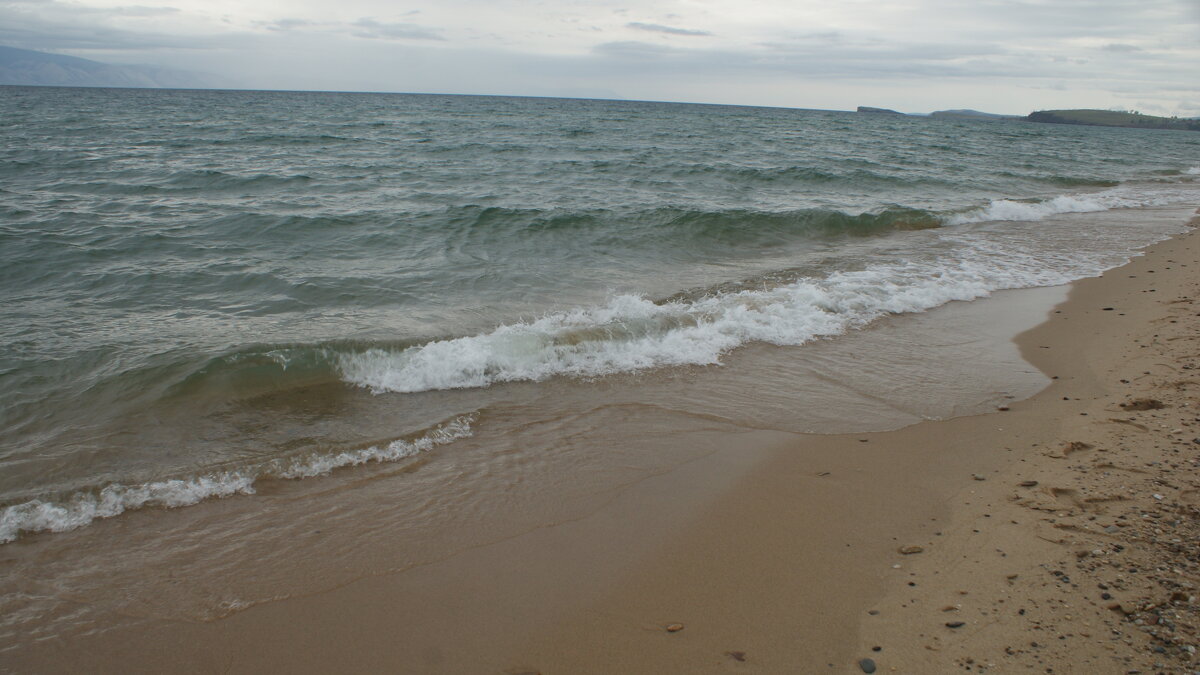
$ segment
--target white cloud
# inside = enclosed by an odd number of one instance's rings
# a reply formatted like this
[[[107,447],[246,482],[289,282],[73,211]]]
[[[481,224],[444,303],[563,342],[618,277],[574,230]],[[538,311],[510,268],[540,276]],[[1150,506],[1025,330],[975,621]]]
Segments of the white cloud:
[[[386,0],[158,0],[142,5],[116,0],[0,0],[0,44],[64,52],[95,59],[196,69],[239,78],[249,87],[533,94],[612,92],[624,97],[849,109],[861,103],[913,110],[967,107],[1017,113],[1044,107],[1136,107],[1197,116],[1200,63],[1200,8],[1190,0],[918,0],[741,0],[596,0],[535,5],[514,0],[414,0],[401,9]]]

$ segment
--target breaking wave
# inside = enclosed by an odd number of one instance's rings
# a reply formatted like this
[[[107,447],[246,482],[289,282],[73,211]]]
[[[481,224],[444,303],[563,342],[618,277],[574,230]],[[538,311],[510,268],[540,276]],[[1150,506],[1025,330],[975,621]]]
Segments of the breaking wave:
[[[0,544],[12,542],[24,533],[69,531],[85,526],[98,519],[109,518],[144,507],[176,508],[193,505],[209,499],[255,494],[255,482],[264,479],[300,479],[326,475],[338,468],[362,465],[371,462],[391,462],[407,458],[472,435],[473,414],[455,418],[437,426],[423,435],[410,439],[398,439],[382,444],[328,454],[315,453],[305,456],[272,460],[258,466],[185,478],[174,478],[133,485],[114,483],[92,490],[80,490],[61,499],[40,498],[5,507],[0,512]]]
[[[410,393],[433,390],[485,387],[498,382],[537,381],[556,376],[592,377],[669,366],[718,364],[725,353],[750,341],[792,346],[846,332],[888,314],[923,311],[953,300],[970,300],[1000,289],[1058,284],[1104,269],[1101,261],[1080,256],[1068,263],[1051,255],[1015,254],[1003,258],[982,250],[959,249],[953,261],[876,264],[864,270],[837,272],[823,278],[802,278],[753,290],[714,293],[697,298],[657,302],[635,295],[618,295],[604,305],[548,314],[536,320],[500,326],[489,333],[441,340],[400,350],[375,349],[340,355],[340,370],[345,381],[378,392]]]

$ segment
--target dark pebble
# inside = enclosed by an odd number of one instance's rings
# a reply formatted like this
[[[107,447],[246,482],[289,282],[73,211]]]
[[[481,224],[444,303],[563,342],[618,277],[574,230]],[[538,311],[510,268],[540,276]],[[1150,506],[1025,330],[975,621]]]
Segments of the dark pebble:
[[[1106,592],[1101,594],[1101,599],[1106,600],[1108,600],[1112,598],[1112,594]]]
[[[872,659],[868,658],[864,658],[859,661],[859,666],[863,672],[868,674],[876,672],[877,667],[875,663]]]
[[[954,629],[959,628],[965,625],[965,622],[961,621],[956,621],[952,622],[945,623],[946,627]]]

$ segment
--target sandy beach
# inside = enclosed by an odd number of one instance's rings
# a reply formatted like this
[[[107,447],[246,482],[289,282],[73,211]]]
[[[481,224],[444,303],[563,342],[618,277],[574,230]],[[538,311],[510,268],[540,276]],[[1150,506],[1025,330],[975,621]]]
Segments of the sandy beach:
[[[1072,285],[1070,296],[1042,325],[1018,337],[1023,356],[1054,379],[1040,394],[985,415],[924,423],[889,433],[806,439],[797,451],[779,453],[700,519],[704,523],[641,577],[564,634],[541,644],[531,664],[548,664],[543,672],[812,672],[835,672],[1193,672],[1197,635],[1197,464],[1200,452],[1196,383],[1199,248],[1195,232],[1153,246],[1128,265]]]
[[[257,605],[206,621],[119,615],[97,630],[29,640],[3,654],[10,672],[292,672],[522,673],[889,672],[1192,672],[1197,639],[1198,530],[1200,430],[1196,390],[1200,242],[1194,230],[1151,247],[1128,265],[1076,283],[1047,321],[1017,338],[1023,357],[1052,379],[1046,390],[986,414],[931,421],[881,433],[812,436],[763,430],[691,436],[688,441],[706,449],[697,458],[599,497],[586,513],[466,550],[444,559],[325,590]]]

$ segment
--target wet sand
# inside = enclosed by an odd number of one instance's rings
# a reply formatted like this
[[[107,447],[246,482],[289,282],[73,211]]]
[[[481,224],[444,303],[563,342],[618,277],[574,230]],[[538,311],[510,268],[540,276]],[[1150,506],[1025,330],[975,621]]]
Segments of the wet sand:
[[[823,435],[717,428],[690,434],[691,459],[600,496],[577,515],[413,567],[259,605],[207,621],[139,617],[64,637],[31,638],[2,655],[15,672],[331,672],[481,673],[862,672],[859,659],[872,658],[880,672],[951,672],[968,669],[1119,672],[1186,668],[1195,620],[1192,587],[1197,582],[1194,465],[1200,455],[1195,386],[1198,276],[1200,241],[1191,233],[1156,245],[1129,265],[1073,285],[1069,299],[1044,324],[1018,338],[1025,358],[1056,379],[1045,391],[991,413],[922,423],[892,432]],[[1126,411],[1120,403],[1151,398],[1166,407]],[[323,556],[319,538],[296,556]]]

